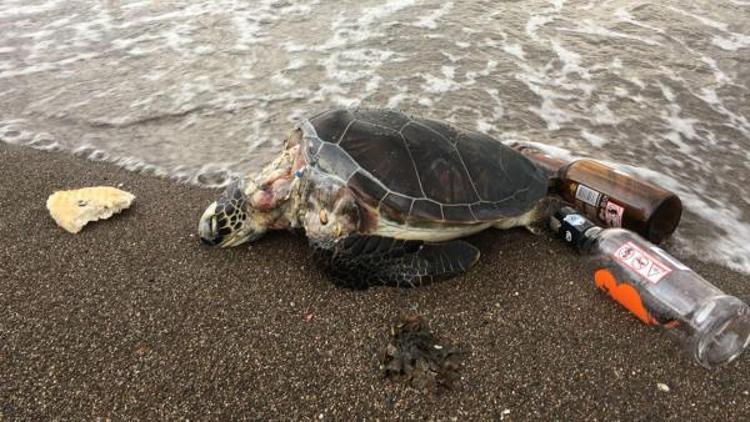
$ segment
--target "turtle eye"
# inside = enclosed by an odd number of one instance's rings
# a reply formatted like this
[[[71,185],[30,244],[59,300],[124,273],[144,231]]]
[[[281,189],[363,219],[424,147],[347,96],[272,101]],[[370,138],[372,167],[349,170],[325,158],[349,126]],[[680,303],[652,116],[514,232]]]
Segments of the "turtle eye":
[[[326,210],[325,209],[321,209],[319,213],[320,224],[325,225],[328,223],[328,214]]]

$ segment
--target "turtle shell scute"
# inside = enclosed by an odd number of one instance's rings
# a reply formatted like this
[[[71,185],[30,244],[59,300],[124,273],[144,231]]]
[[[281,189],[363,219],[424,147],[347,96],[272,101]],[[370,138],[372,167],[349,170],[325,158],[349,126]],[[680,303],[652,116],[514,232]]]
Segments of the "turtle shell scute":
[[[397,217],[396,221],[437,221],[463,223],[491,221],[506,217],[518,216],[529,211],[546,193],[547,181],[542,171],[521,154],[486,135],[461,129],[444,122],[412,117],[394,110],[340,109],[319,114],[301,125],[308,143],[309,157],[323,171],[339,177],[363,200]]]

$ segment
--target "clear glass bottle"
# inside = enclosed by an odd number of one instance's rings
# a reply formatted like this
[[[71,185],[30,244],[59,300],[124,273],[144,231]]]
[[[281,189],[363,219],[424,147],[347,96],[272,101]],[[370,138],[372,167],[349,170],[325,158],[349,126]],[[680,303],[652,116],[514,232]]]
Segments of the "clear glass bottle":
[[[569,243],[575,246],[584,254],[590,256],[595,269],[594,276],[596,285],[625,307],[645,324],[663,327],[680,340],[689,354],[700,364],[708,368],[730,362],[742,353],[750,342],[750,308],[736,297],[727,295],[663,250],[629,230],[598,227],[573,208],[565,206],[549,220],[552,230]]]

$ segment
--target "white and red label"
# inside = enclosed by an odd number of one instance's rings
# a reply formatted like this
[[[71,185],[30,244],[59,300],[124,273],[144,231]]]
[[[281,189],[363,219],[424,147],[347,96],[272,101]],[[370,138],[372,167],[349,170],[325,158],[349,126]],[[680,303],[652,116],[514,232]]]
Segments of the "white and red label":
[[[646,252],[631,242],[626,242],[614,253],[614,257],[623,264],[637,273],[647,280],[652,283],[657,283],[667,275],[672,272],[672,269],[652,255]]]
[[[584,185],[581,184],[577,186],[575,198],[583,202],[596,207],[598,206],[601,195],[599,192]]]
[[[622,227],[622,221],[625,210],[625,208],[615,203],[610,200],[608,200],[605,205],[601,210],[601,219],[605,222],[607,226],[612,227]]]

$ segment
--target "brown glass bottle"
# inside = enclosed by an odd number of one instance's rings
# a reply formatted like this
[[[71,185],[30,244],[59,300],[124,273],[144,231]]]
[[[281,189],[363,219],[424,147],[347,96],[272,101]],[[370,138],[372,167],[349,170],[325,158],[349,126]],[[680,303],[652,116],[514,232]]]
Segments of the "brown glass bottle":
[[[606,227],[621,227],[634,231],[654,243],[660,243],[675,231],[680,220],[682,211],[681,201],[674,193],[624,173],[594,160],[586,159],[579,159],[568,163],[548,156],[537,150],[524,147],[516,147],[550,176],[550,193],[557,194],[599,225]]]

